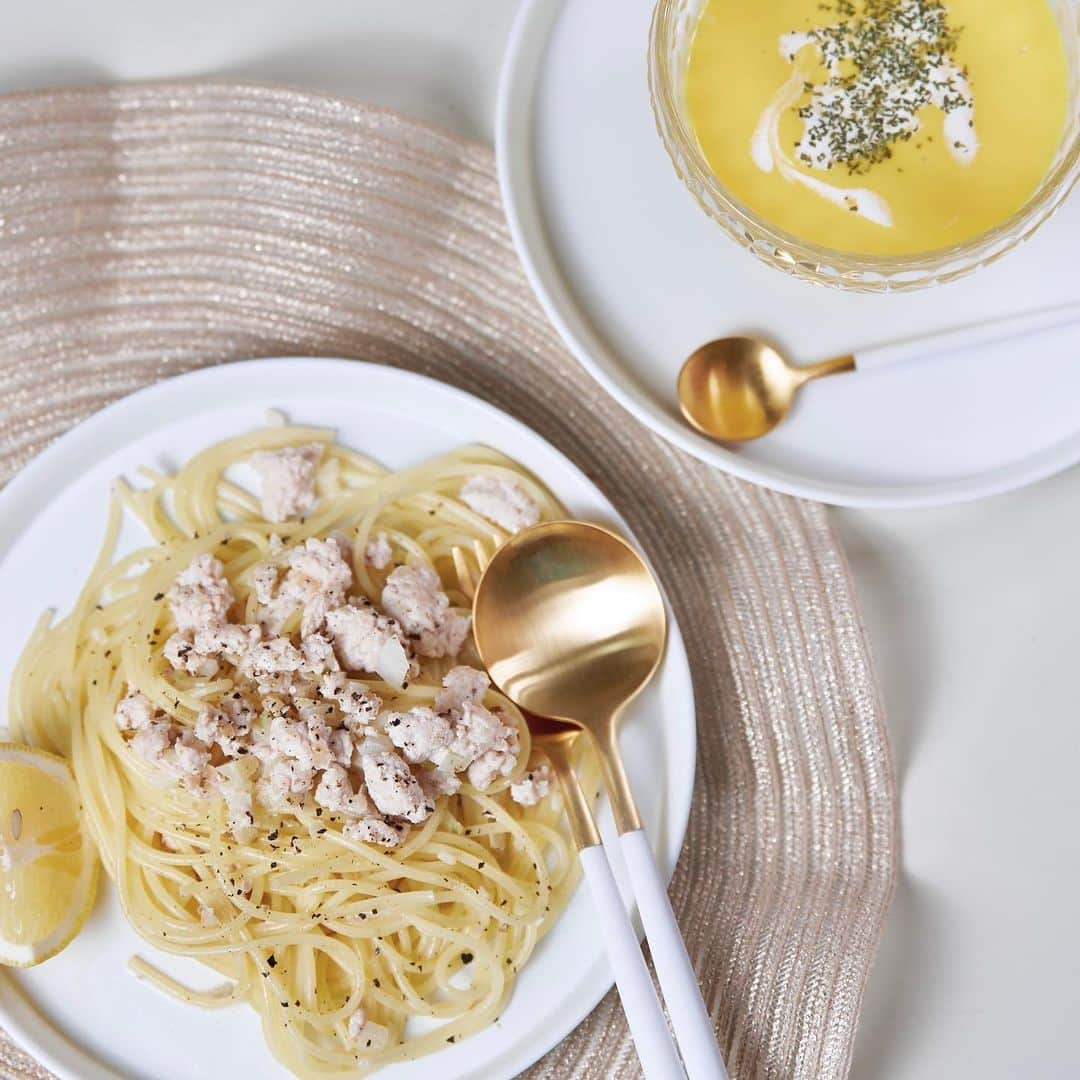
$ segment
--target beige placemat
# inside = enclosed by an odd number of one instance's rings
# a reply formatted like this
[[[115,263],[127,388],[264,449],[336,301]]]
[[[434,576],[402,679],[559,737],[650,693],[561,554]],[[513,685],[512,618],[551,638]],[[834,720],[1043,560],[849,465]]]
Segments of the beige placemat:
[[[311,354],[356,357],[424,372],[482,396],[528,423],[581,465],[617,505],[658,566],[686,636],[697,694],[700,756],[690,830],[673,886],[673,899],[734,1077],[842,1078],[849,1068],[862,993],[893,887],[897,856],[896,796],[878,695],[848,570],[821,508],[749,486],[711,471],[654,437],[610,400],[571,360],[528,290],[505,227],[491,153],[392,113],[329,97],[252,85],[200,83],[47,92],[0,98],[0,483],[75,422],[123,393],[201,365],[264,355]],[[531,1078],[630,1077],[638,1072],[618,1003],[611,994],[584,1024],[528,1074]],[[0,1035],[0,1073],[23,1080],[47,1075]]]

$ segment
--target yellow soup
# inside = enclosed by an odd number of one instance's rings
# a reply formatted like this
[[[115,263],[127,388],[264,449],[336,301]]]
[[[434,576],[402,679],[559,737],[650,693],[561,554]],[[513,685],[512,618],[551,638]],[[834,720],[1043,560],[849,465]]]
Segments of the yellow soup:
[[[724,0],[708,0],[690,48],[685,94],[691,123],[710,166],[736,199],[770,223],[804,240],[840,250],[868,254],[899,254],[930,251],[969,239],[1002,222],[1027,202],[1051,165],[1062,138],[1068,108],[1067,69],[1063,40],[1048,0]]]

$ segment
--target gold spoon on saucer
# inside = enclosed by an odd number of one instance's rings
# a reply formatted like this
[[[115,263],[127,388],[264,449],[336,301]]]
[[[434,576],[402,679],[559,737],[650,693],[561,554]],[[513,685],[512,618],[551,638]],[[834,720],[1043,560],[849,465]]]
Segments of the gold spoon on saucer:
[[[811,379],[856,370],[862,373],[950,353],[957,353],[1030,335],[1064,329],[1080,323],[1080,304],[1073,303],[942,331],[909,340],[863,349],[803,367],[793,366],[779,350],[758,338],[730,337],[713,340],[698,348],[684,363],[677,380],[677,393],[682,413],[694,428],[712,438],[725,441],[746,441],[766,435],[787,417],[797,392]]]
[[[598,752],[623,855],[672,1024],[690,1080],[713,1080],[726,1076],[707,1011],[642,824],[621,758],[617,727],[626,705],[641,692],[661,662],[666,636],[666,610],[658,585],[641,557],[617,535],[595,525],[570,521],[539,524],[516,534],[493,557],[478,584],[474,601],[474,633],[478,651],[494,682],[520,708],[582,727]]]
[[[728,441],[746,441],[765,435],[787,417],[797,391],[809,380],[831,374],[855,370],[855,357],[849,354],[806,367],[795,367],[777,350],[760,340],[744,337],[730,337],[710,341],[691,354],[682,367],[678,379],[678,398],[683,415],[697,430],[713,438]]]

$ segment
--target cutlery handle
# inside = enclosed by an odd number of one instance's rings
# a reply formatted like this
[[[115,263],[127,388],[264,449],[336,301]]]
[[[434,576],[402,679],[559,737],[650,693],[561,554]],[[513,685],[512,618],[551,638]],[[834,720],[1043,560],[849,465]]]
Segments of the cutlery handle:
[[[870,348],[856,353],[855,360],[856,369],[861,372],[873,371],[915,360],[1000,342],[1080,323],[1080,304],[1071,304],[977,324],[892,344]]]
[[[640,828],[620,835],[620,846],[625,860],[657,975],[689,1080],[726,1080],[727,1075],[714,1032],[696,977],[645,832]]]
[[[684,1076],[662,1009],[635,933],[625,909],[603,846],[597,845],[581,849],[580,859],[599,918],[598,922],[613,969],[622,1005],[644,1074],[650,1080],[681,1080]]]

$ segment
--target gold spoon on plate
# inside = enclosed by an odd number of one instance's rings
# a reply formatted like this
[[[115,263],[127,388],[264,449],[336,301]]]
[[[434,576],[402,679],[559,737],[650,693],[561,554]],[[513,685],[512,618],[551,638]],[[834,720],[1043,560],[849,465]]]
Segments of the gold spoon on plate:
[[[1080,321],[1080,304],[1070,304],[928,335],[911,340],[858,351],[802,367],[792,365],[778,349],[755,337],[728,337],[707,342],[688,357],[678,375],[677,392],[682,413],[691,425],[707,436],[724,441],[748,441],[767,434],[787,417],[797,393],[808,382],[819,377],[853,371],[866,372],[916,360],[961,351],[1072,325]]]
[[[640,693],[661,663],[666,635],[666,610],[658,585],[641,557],[621,538],[601,527],[580,522],[543,523],[518,533],[496,552],[478,584],[474,601],[474,634],[479,653],[494,682],[519,708],[581,727],[598,752],[626,865],[668,1011],[690,1080],[713,1080],[726,1076],[709,1017],[642,824],[621,757],[617,726],[627,704]]]
[[[573,765],[575,745],[583,731],[577,725],[551,719],[523,710],[523,714],[529,728],[533,747],[541,750],[547,757],[560,784],[572,839],[579,852],[600,844],[601,839],[586,795]]]

